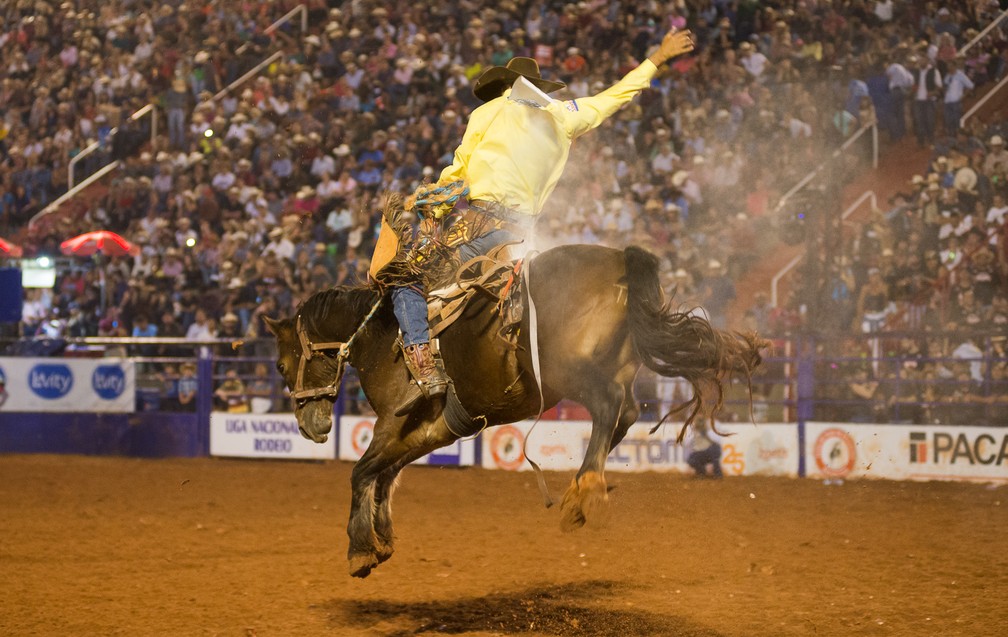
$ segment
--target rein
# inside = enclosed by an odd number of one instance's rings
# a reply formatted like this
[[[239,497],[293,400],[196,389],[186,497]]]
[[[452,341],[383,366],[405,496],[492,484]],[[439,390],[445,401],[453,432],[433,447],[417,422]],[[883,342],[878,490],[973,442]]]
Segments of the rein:
[[[299,313],[296,320],[296,331],[302,350],[299,358],[298,369],[294,386],[291,395],[292,400],[299,406],[321,397],[336,398],[339,392],[339,388],[344,371],[345,365],[349,358],[351,345],[377,311],[384,297],[380,296],[356,330],[346,342],[337,341],[314,343],[310,340],[305,330]],[[336,350],[335,361],[336,374],[332,382],[328,385],[322,387],[306,389],[303,387],[304,373],[308,363],[317,355],[325,355],[332,350]]]

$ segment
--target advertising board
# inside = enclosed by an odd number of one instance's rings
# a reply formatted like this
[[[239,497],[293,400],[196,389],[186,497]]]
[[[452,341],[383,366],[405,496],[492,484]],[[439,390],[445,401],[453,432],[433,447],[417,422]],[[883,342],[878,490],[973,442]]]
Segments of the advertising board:
[[[806,426],[806,475],[811,478],[881,478],[897,480],[960,480],[990,482],[1008,482],[1008,428],[928,425],[884,425],[810,422]]]
[[[375,420],[374,417],[345,415],[339,418],[339,439],[338,456],[340,460],[356,461],[363,455],[372,439]],[[477,444],[476,440],[461,440],[420,458],[411,464],[421,464],[463,466],[471,466],[476,464]]]
[[[135,370],[132,360],[115,358],[87,359],[0,357],[0,410],[7,412],[83,412],[125,413],[135,411]]]
[[[487,468],[524,471],[532,469],[525,457],[526,453],[545,470],[576,471],[581,465],[591,435],[591,423],[584,421],[541,421],[532,430],[532,420],[495,427],[481,434],[483,466]],[[722,447],[722,467],[725,475],[770,475],[797,476],[799,455],[795,425],[771,424],[718,424],[716,428],[726,436],[715,436]],[[606,470],[625,472],[655,471],[692,472],[686,461],[691,442],[691,432],[687,431],[683,444],[676,441],[680,426],[670,424],[651,434],[654,423],[638,423],[631,427],[624,439],[608,454]]]
[[[296,417],[292,414],[261,414],[214,412],[210,418],[210,456],[285,459],[335,459],[335,435],[330,435],[326,442],[319,444],[305,438],[299,432]]]

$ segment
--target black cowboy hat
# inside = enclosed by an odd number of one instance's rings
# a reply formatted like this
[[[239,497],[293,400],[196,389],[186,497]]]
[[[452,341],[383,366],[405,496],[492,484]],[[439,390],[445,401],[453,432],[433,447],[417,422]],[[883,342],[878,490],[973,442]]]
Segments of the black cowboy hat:
[[[525,77],[533,84],[545,92],[549,93],[565,87],[565,83],[547,80],[541,77],[539,67],[535,59],[524,57],[514,57],[504,67],[498,66],[491,67],[482,73],[473,86],[473,92],[476,97],[485,102],[500,96],[504,89],[512,85],[519,76]]]

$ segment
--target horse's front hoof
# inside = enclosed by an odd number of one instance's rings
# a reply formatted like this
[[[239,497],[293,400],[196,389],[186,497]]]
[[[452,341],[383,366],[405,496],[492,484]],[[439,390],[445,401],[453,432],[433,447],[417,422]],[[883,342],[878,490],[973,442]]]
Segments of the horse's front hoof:
[[[579,492],[577,480],[575,478],[565,493],[561,506],[561,512],[560,527],[563,532],[567,533],[572,532],[585,525],[586,518],[579,502]]]
[[[608,506],[608,492],[607,485],[603,476],[596,472],[587,472],[578,479],[579,491],[579,506],[585,518],[592,521],[592,525],[604,524],[609,512]]]
[[[349,572],[351,576],[361,578],[366,578],[371,572],[380,563],[378,558],[374,555],[369,553],[367,554],[360,554],[349,556]]]
[[[390,559],[394,553],[394,548],[390,545],[386,545],[384,546],[380,546],[375,549],[375,556],[379,564],[383,563]]]
[[[601,474],[594,472],[587,472],[573,480],[570,486],[565,493],[561,507],[562,511],[560,525],[562,531],[567,532],[573,531],[584,526],[589,518],[601,517],[608,499],[605,481]]]
[[[582,511],[577,506],[563,507],[560,523],[560,528],[565,533],[570,533],[584,526],[587,521]]]

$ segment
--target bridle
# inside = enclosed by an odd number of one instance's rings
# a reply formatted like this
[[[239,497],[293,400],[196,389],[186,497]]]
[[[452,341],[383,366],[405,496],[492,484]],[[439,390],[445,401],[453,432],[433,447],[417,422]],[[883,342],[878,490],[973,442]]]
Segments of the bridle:
[[[300,342],[301,350],[295,382],[291,392],[292,399],[298,407],[302,407],[307,402],[325,397],[335,399],[338,395],[343,373],[350,354],[350,347],[357,336],[363,329],[376,312],[382,301],[382,295],[374,305],[358,327],[348,340],[344,342],[336,341],[313,343],[305,331],[300,312],[296,318],[296,333]],[[326,386],[315,388],[304,388],[304,373],[308,363],[317,355],[326,356],[330,365],[335,365],[335,375],[333,380]],[[336,351],[334,362],[327,352]]]
[[[349,342],[329,342],[313,343],[308,337],[299,314],[296,320],[296,332],[301,346],[301,350],[295,382],[291,394],[291,398],[299,407],[310,401],[323,397],[336,398],[338,394],[346,362],[349,356]],[[316,355],[324,355],[332,350],[336,350],[335,362],[336,374],[332,382],[328,385],[316,388],[305,389],[303,385],[306,366]]]

